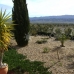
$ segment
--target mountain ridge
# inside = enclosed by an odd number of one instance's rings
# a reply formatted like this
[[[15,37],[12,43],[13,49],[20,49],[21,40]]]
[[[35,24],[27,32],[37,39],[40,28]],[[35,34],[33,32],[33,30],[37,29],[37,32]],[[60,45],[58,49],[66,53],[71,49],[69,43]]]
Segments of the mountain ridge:
[[[31,23],[74,23],[74,15],[62,15],[58,16],[49,16],[37,17],[31,17],[30,19]]]
[[[74,15],[59,15],[57,16],[46,16],[34,17],[28,17],[30,18],[30,22],[33,23],[74,23]],[[4,12],[5,8],[7,11],[7,13],[11,11],[12,14],[12,7],[7,5],[1,4],[0,3],[0,7]],[[10,18],[10,20],[11,20],[11,19]]]

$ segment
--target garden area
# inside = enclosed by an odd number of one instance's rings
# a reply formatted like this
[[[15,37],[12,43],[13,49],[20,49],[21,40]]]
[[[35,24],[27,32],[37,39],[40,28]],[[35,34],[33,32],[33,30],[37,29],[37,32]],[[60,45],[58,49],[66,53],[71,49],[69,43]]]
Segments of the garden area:
[[[49,74],[53,73],[48,71],[48,67],[45,67],[43,66],[44,62],[36,61],[32,61],[28,59],[27,60],[27,55],[20,54],[18,53],[18,49],[16,47],[14,36],[13,32],[14,28],[15,25],[17,25],[12,23],[14,22],[10,21],[11,22],[7,21],[10,19],[11,15],[7,14],[6,16],[6,9],[3,13],[1,9],[0,14],[0,74]],[[20,49],[22,48],[21,46]],[[14,47],[13,45],[14,43]]]
[[[44,65],[43,66],[47,68],[48,68],[48,70],[49,72],[52,71],[52,74],[73,74],[74,72],[74,63],[73,65],[74,61],[74,42],[70,40],[67,40],[65,43],[65,47],[60,47],[60,43],[61,45],[60,41],[54,41],[56,40],[52,37],[53,38],[44,37],[46,36],[42,37],[44,36],[35,36],[37,37],[32,36],[29,38],[31,38],[29,42],[28,46],[20,48],[21,47],[18,47],[15,41],[11,41],[13,42],[12,46],[16,48],[18,53],[23,54],[25,57],[26,55],[28,60],[29,59],[31,61],[37,61],[44,62]],[[42,39],[47,39],[47,42],[46,43],[38,44],[35,42]],[[41,73],[44,74],[50,74],[50,73]],[[23,65],[25,67],[29,65]],[[45,70],[39,70],[43,72]],[[37,74],[39,73],[35,73],[33,74]],[[28,68],[31,69],[31,67]],[[35,66],[34,70],[36,68]],[[58,56],[59,53],[59,58]],[[41,74],[40,72],[39,74]],[[37,66],[38,68],[38,65]]]
[[[56,26],[51,27],[53,26],[49,25],[47,26],[51,26],[49,28],[49,33],[48,30],[45,27],[43,30],[43,27],[38,27],[42,29],[39,29],[43,31],[36,30],[37,28],[35,30],[36,24],[34,28],[34,26],[32,26],[30,33],[31,31],[29,38],[29,42],[27,46],[23,47],[18,47],[16,42],[14,38],[12,39],[10,44],[13,49],[14,47],[19,54],[24,54],[22,55],[26,56],[26,60],[27,62],[23,65],[22,63],[21,68],[25,68],[23,69],[22,70],[29,72],[27,73],[30,74],[34,74],[32,73],[37,74],[74,74],[74,48],[73,33],[72,34],[73,30],[73,29],[70,28],[72,27],[66,27],[68,28]],[[19,62],[14,66],[18,65],[16,66],[20,65]],[[58,28],[60,28],[60,27],[62,28],[62,29],[62,30]],[[30,62],[34,64],[31,65]],[[20,69],[16,68],[18,69],[17,71],[19,72],[18,70],[20,70]],[[63,41],[63,46],[61,46],[62,44]],[[45,28],[47,31],[46,33]],[[56,28],[55,30],[53,29]],[[38,33],[36,32],[39,31]],[[14,55],[16,56],[15,53]],[[30,72],[32,71],[33,73]],[[45,24],[44,26],[46,26]],[[66,29],[63,29],[63,28],[64,28]],[[38,34],[39,32],[39,36]],[[16,69],[14,70],[16,71]],[[34,69],[34,73],[33,71]]]
[[[12,15],[6,14],[6,10],[3,12],[1,8],[0,15],[0,74],[74,74],[74,24],[62,23],[47,23],[43,24],[35,23],[30,23],[29,18],[27,7],[26,0],[12,0],[13,4],[12,13]],[[9,19],[13,18],[12,19],[12,20]]]

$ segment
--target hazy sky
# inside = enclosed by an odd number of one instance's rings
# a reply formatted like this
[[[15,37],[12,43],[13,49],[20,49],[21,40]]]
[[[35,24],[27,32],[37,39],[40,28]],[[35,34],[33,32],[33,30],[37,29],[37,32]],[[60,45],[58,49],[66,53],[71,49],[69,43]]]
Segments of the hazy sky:
[[[29,16],[32,17],[40,16],[44,16],[57,15],[74,15],[74,0],[27,0],[28,8],[29,12]],[[5,5],[13,6],[12,0],[0,0],[0,4],[7,4]]]

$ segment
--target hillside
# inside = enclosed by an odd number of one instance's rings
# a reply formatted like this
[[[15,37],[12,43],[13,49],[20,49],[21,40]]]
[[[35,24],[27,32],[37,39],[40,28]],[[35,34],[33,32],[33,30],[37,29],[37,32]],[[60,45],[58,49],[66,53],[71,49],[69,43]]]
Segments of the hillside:
[[[74,15],[63,15],[59,16],[50,16],[38,17],[31,17],[30,19],[31,23],[74,23]]]

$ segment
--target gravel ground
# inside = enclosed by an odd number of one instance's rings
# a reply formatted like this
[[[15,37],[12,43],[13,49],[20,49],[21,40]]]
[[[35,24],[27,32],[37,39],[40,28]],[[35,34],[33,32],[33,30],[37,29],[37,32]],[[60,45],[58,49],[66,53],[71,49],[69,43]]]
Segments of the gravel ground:
[[[17,42],[16,44],[15,40],[11,40],[12,47],[13,45],[17,50],[17,52],[27,56],[27,60],[28,59],[32,61],[36,61],[34,60],[39,61],[45,62],[44,66],[46,67],[50,67],[49,71],[52,71],[52,74],[74,74],[74,41],[69,40],[65,41],[65,47],[60,47],[60,45],[61,45],[59,41],[55,41],[55,40],[52,36],[51,38],[44,36],[30,36],[29,42],[28,46],[24,47],[21,47],[21,48],[17,46]],[[37,40],[46,39],[44,38],[48,38],[46,43],[41,44],[37,44],[36,42]],[[49,52],[47,53],[43,53],[43,49],[45,48],[48,48]],[[59,55],[59,59],[61,60],[58,60],[58,58],[57,51]]]

